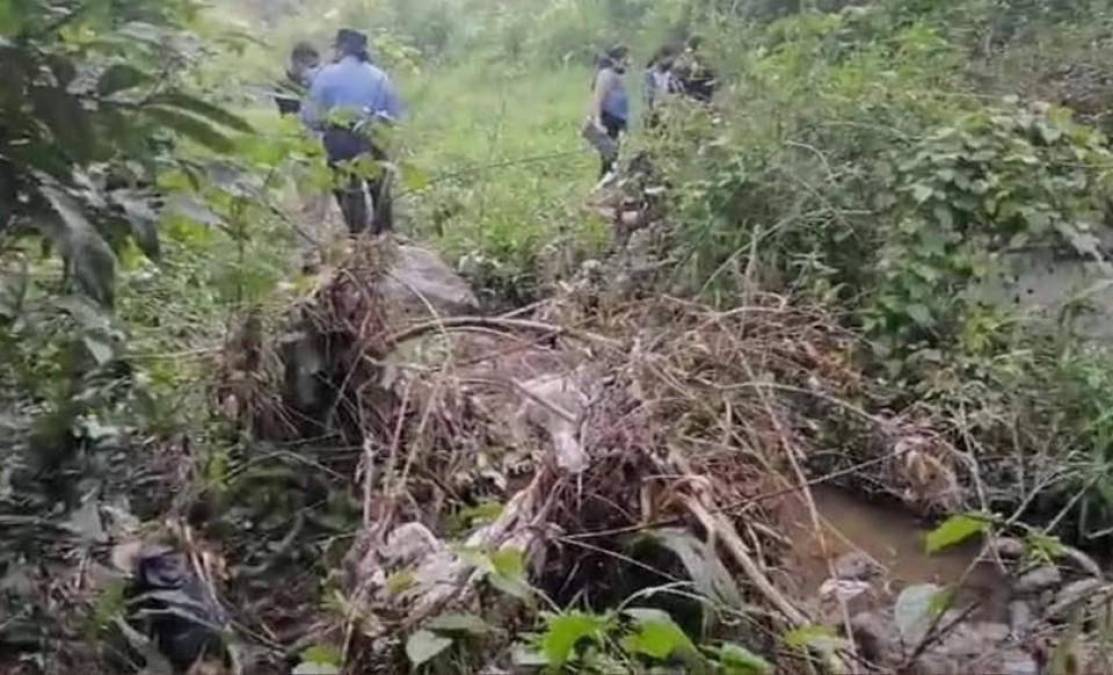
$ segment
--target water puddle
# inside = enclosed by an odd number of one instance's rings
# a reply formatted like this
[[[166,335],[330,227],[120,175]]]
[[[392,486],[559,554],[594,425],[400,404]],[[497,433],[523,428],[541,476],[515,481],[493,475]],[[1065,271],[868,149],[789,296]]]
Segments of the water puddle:
[[[980,552],[980,543],[972,542],[939,554],[929,555],[925,549],[925,536],[930,530],[929,525],[897,505],[873,503],[841,489],[818,486],[812,491],[817,508],[826,525],[826,557],[803,504],[793,508],[791,519],[794,547],[793,573],[798,589],[805,597],[814,596],[820,587],[830,576],[828,564],[851,552],[863,553],[881,566],[888,589],[895,594],[908,585],[931,582],[944,587],[958,585],[966,577],[959,594],[959,601],[977,600],[990,615],[1004,610],[1008,600],[1008,586],[1001,572],[989,562],[979,563],[967,574]]]

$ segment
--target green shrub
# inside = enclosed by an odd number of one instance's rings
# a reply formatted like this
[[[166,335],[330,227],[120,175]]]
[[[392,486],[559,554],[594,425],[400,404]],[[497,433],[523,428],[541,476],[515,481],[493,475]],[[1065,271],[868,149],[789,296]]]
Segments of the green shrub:
[[[1089,259],[1101,258],[1095,233],[1104,223],[1108,202],[1113,196],[1113,155],[1105,145],[1105,139],[1092,129],[1072,123],[1068,111],[1014,107],[982,110],[933,133],[907,151],[893,152],[890,177],[875,198],[890,224],[875,263],[878,291],[867,313],[866,329],[907,350],[928,343],[948,342],[961,331],[970,304],[966,292],[972,283],[987,278],[1004,252],[1032,247],[1068,248]]]

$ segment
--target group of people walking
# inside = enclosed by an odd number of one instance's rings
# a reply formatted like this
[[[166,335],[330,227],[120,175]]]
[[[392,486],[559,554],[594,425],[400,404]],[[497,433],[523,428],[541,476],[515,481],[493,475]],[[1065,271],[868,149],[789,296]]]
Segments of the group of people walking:
[[[404,114],[404,106],[390,77],[372,61],[366,34],[346,27],[336,34],[334,59],[323,65],[320,54],[310,43],[298,43],[291,55],[288,78],[298,90],[298,96],[279,99],[279,109],[285,114],[299,114],[303,123],[322,143],[330,166],[336,174],[334,193],[349,233],[356,236],[368,230],[375,235],[393,230],[393,212],[390,192],[391,174],[388,168],[386,149],[381,141],[385,129],[399,122]],[[609,50],[597,62],[585,135],[601,152],[603,178],[613,171],[621,138],[630,125],[631,103],[626,84],[626,73],[629,67],[629,50],[622,45]],[[666,45],[657,51],[646,66],[645,77],[646,127],[653,128],[661,123],[660,108],[674,94],[709,103],[716,90],[715,76],[699,55],[700,42],[693,38],[683,45]],[[306,224],[318,229],[320,222]],[[321,222],[325,219],[323,214],[316,214]]]
[[[630,64],[628,48],[621,45],[612,48],[597,60],[585,136],[596,146],[602,158],[601,177],[605,177],[613,171],[621,137],[629,128],[631,112],[630,98],[625,77]],[[716,76],[699,53],[701,45],[699,37],[692,37],[683,45],[666,45],[657,50],[646,66],[644,88],[646,109],[645,122],[647,128],[654,128],[661,123],[660,107],[673,95],[680,95],[701,103],[710,103],[717,88]]]
[[[382,138],[386,128],[398,123],[404,115],[404,106],[390,77],[373,63],[366,34],[352,29],[342,29],[337,34],[334,45],[336,57],[329,63],[322,66],[319,52],[309,43],[299,43],[292,52],[288,78],[303,92],[303,99],[296,105],[279,106],[288,113],[297,109],[305,126],[321,140],[330,166],[337,174],[335,195],[349,232],[354,235],[370,230],[374,235],[393,230],[393,213],[390,192],[391,175],[386,163],[387,156]]]

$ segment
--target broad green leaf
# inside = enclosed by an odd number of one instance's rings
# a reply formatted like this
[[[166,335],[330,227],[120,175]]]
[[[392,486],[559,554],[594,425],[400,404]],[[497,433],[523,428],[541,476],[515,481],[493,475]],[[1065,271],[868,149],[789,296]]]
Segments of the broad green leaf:
[[[303,661],[291,671],[291,675],[338,675],[342,672],[340,668],[332,665],[314,662]]]
[[[60,247],[75,278],[81,288],[88,296],[104,306],[111,307],[114,301],[114,285],[116,258],[109,246],[88,221],[75,200],[61,189],[45,184],[40,186],[41,193],[52,206],[61,219],[62,228],[47,232]]]
[[[547,628],[540,641],[541,650],[551,666],[558,667],[564,665],[573,657],[576,646],[582,641],[588,641],[598,645],[603,645],[606,634],[614,625],[611,617],[584,613],[579,611],[572,612],[550,616],[547,620]]]
[[[454,643],[451,638],[440,636],[428,630],[420,630],[413,634],[407,641],[405,648],[407,656],[415,668],[425,664],[435,658],[449,648]]]
[[[112,345],[92,336],[85,336],[82,341],[86,349],[98,365],[102,366],[108,363],[114,358],[115,354]]]
[[[507,548],[492,553],[488,556],[491,564],[491,571],[488,575],[488,579],[493,586],[505,593],[522,600],[530,600],[533,592],[526,577],[524,553],[517,549]]]
[[[634,620],[638,630],[624,639],[623,644],[629,653],[644,655],[657,660],[665,660],[678,653],[691,654],[697,653],[696,647],[691,640],[666,612],[652,609],[631,609],[623,612]]]
[[[126,191],[118,191],[112,194],[113,200],[123,209],[133,236],[141,251],[152,260],[158,260],[160,256],[160,243],[157,228],[158,215],[152,208],[146,199],[139,195],[127,193]]]
[[[1043,562],[1052,563],[1066,555],[1068,551],[1059,538],[1037,532],[1032,532],[1025,539],[1025,547],[1027,558]]]
[[[35,117],[48,126],[53,136],[52,150],[63,152],[67,156],[84,163],[95,159],[97,135],[88,111],[83,108],[79,99],[60,88],[48,87],[36,87],[31,90],[28,97],[34,108]]]
[[[188,138],[215,152],[228,154],[235,149],[234,143],[227,137],[201,118],[170,108],[157,106],[143,108],[144,113],[163,125],[168,129]]]
[[[951,517],[927,535],[926,540],[926,549],[928,554],[934,554],[960,544],[975,536],[985,533],[989,526],[989,522],[984,516],[973,514],[964,514]]]
[[[502,513],[504,509],[503,505],[495,501],[487,501],[470,508],[464,509],[457,514],[458,519],[471,527],[489,523],[495,521]]]
[[[679,558],[695,587],[701,594],[735,608],[743,608],[745,603],[741,593],[732,576],[713,547],[709,546],[686,530],[675,528],[666,528],[652,532],[648,535],[654,543],[664,547],[673,553]]]
[[[204,118],[212,122],[242,133],[253,133],[254,129],[246,120],[216,105],[181,92],[170,92],[156,97],[149,102],[154,105],[186,111]]]
[[[387,577],[385,584],[386,590],[392,595],[399,595],[414,587],[417,583],[415,574],[413,570],[408,568],[396,571]]]
[[[428,623],[427,628],[440,633],[461,633],[481,637],[494,632],[494,628],[480,617],[473,614],[447,614],[433,619]]]
[[[101,76],[97,85],[97,93],[102,97],[107,97],[122,91],[130,89],[149,81],[150,77],[141,70],[130,64],[123,63],[110,66]]]
[[[292,675],[338,675],[343,665],[343,653],[335,647],[330,645],[315,645],[304,651],[301,655],[301,663],[292,671]]]
[[[518,549],[510,548],[504,548],[490,554],[490,559],[496,573],[508,577],[517,577],[524,578],[525,572],[525,567],[524,552]]]
[[[343,654],[340,649],[332,645],[314,645],[305,650],[301,655],[301,659],[304,661],[333,665],[338,667],[343,665]]]
[[[219,227],[224,225],[224,219],[211,210],[207,205],[200,201],[186,195],[180,195],[171,202],[169,208],[170,212],[192,220],[208,227]]]
[[[940,587],[933,584],[921,584],[906,588],[898,597],[895,607],[895,620],[899,631],[905,644],[914,646],[920,644],[925,638],[933,622],[940,612],[939,597],[945,592]]]
[[[725,643],[717,651],[717,659],[724,675],[763,675],[773,672],[773,666],[763,658],[755,654],[743,646],[731,643]]]
[[[821,625],[808,625],[793,630],[785,634],[783,638],[785,644],[791,648],[799,650],[814,649],[824,653],[828,653],[845,645],[846,640],[842,638],[830,627]]]
[[[928,185],[920,183],[916,183],[912,188],[913,197],[918,204],[922,204],[929,200],[934,195],[934,191],[932,187]]]
[[[939,204],[932,210],[940,226],[948,230],[952,229],[954,226],[954,215],[950,207],[945,204]]]
[[[132,21],[118,29],[118,33],[122,36],[154,46],[162,46],[166,44],[167,40],[170,36],[168,30],[156,25],[147,22],[139,21]]]
[[[905,313],[919,325],[925,328],[931,327],[933,323],[932,315],[930,309],[925,305],[917,303],[907,305],[904,309]]]

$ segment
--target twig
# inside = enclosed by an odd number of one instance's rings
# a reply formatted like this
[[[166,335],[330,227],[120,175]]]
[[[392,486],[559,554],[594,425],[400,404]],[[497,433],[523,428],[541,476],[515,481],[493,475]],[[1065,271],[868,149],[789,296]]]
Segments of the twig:
[[[261,576],[275,566],[277,562],[288,554],[300,536],[306,522],[305,512],[298,512],[295,516],[293,524],[289,532],[282,540],[267,559],[256,566],[241,568],[238,576],[245,578],[252,578]]]
[[[388,336],[387,344],[395,345],[419,337],[429,332],[454,328],[476,327],[511,330],[518,330],[544,333],[554,336],[568,336],[588,342],[593,342],[617,349],[622,349],[622,342],[600,335],[535,321],[515,319],[505,319],[482,317],[452,317],[440,321],[420,323]]]
[[[797,493],[801,490],[801,486],[790,486],[718,507],[712,510],[713,513],[730,515],[755,505]],[[568,536],[581,539],[599,538],[639,532],[683,523],[682,519],[673,517],[662,519],[649,523],[619,528],[574,534]],[[809,488],[824,484],[843,477],[855,474],[865,469],[891,460],[911,451],[911,447],[901,452],[883,456],[809,480],[805,485]]]
[[[713,515],[697,498],[689,496],[683,499],[684,505],[701,524],[707,532],[709,536],[719,540],[743,570],[761,594],[796,628],[809,624],[809,619],[775,588],[749,554],[746,546],[733,526],[721,515]]]

